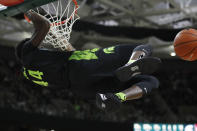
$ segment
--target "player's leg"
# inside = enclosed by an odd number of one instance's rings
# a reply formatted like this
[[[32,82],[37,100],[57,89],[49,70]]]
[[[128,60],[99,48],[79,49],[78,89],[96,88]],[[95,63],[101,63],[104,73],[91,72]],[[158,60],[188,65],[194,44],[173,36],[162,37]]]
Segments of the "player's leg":
[[[152,52],[152,46],[147,44],[145,45],[140,45],[134,48],[134,49],[128,62],[126,65],[130,64],[137,60],[142,58],[145,57],[151,56]]]
[[[117,46],[113,46],[105,48],[100,48],[102,49],[96,48],[87,50],[75,51],[72,54],[69,58],[69,63],[71,63],[73,68],[73,66],[80,70],[76,71],[78,72],[82,72],[86,74],[94,75],[105,74],[109,73],[113,74],[114,71],[118,68],[125,65],[129,60],[131,56],[132,52],[136,46],[134,45],[115,45]]]
[[[134,76],[138,74],[152,74],[158,67],[161,62],[159,58],[154,57],[150,57],[152,53],[152,47],[149,45],[139,45],[141,46],[137,46],[133,51],[130,58],[127,63],[123,66],[119,68],[115,71],[115,73],[118,79],[122,81],[127,81],[133,77]],[[125,56],[124,49],[121,53],[121,55]]]
[[[160,87],[159,86],[159,82],[157,78],[153,76],[147,75],[139,75],[134,77],[135,80],[139,81],[139,82],[133,85],[129,88],[118,93],[115,94],[123,101],[137,99],[145,95],[149,94],[152,90],[152,89]]]
[[[68,60],[69,71],[68,75],[69,77],[70,85],[72,88],[73,92],[75,92],[82,96],[89,97],[90,95],[94,95],[93,96],[94,99],[97,92],[101,92],[106,89],[109,89],[104,81],[109,79],[110,77],[114,78],[114,74],[113,72],[118,68],[126,64],[129,60],[133,50],[136,46],[134,45],[116,45],[118,46],[113,46],[99,49],[97,48],[86,50],[82,50],[74,51],[71,55]],[[123,56],[119,54],[124,50],[125,54],[125,57],[120,57]],[[92,92],[92,94],[91,94],[88,92]],[[114,86],[109,86],[112,87]]]
[[[84,92],[83,95],[86,95],[86,92],[95,92],[94,95],[98,92],[102,91],[102,87],[98,87],[101,89],[99,91],[96,89],[94,85],[99,85],[99,83],[102,83],[102,80],[106,80],[110,77],[114,77],[113,71],[114,71],[118,68],[125,65],[129,60],[133,51],[136,46],[130,45],[117,45],[119,46],[108,47],[110,48],[99,49],[97,48],[89,50],[78,51],[74,51],[70,57],[69,58],[68,64],[70,68],[69,69],[69,74],[70,84],[73,90],[75,90],[77,93],[80,88],[80,93]],[[83,87],[87,87],[84,90],[80,87],[83,85]]]
[[[158,88],[159,84],[159,82],[156,77],[145,75],[140,75],[133,77],[132,81],[135,81],[136,83],[128,87],[131,87],[120,92],[115,93],[97,94],[96,99],[96,103],[99,108],[109,110],[118,108],[121,104],[121,103],[129,100],[138,99],[150,93],[152,89],[157,88]],[[130,84],[126,85],[127,86]]]
[[[121,44],[123,45],[118,45],[105,48],[101,49],[94,53],[98,56],[99,61],[103,64],[99,66],[102,66],[102,68],[100,68],[101,71],[106,73],[107,72],[112,72],[121,67],[132,61],[133,61],[145,56],[150,56],[150,55],[152,52],[151,46],[147,45],[142,45],[138,46],[130,44]],[[97,66],[96,64],[95,67]]]

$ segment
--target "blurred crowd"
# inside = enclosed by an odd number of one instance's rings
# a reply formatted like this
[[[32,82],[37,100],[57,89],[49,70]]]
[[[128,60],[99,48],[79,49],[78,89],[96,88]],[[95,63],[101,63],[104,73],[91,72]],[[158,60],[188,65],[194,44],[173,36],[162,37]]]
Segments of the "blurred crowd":
[[[160,80],[160,88],[157,90],[155,90],[149,95],[140,99],[127,102],[117,111],[113,112],[104,112],[96,108],[95,103],[89,101],[83,100],[74,96],[70,91],[65,89],[61,89],[55,90],[36,86],[26,81],[20,72],[21,65],[13,59],[0,59],[0,108],[5,109],[9,108],[10,109],[18,110],[26,112],[43,114],[51,116],[64,116],[70,118],[96,120],[106,121],[123,122],[177,122],[182,123],[189,122],[193,122],[197,121],[197,115],[195,111],[196,107],[197,95],[196,97],[197,91],[196,83],[197,79],[197,71],[184,67],[183,66],[183,70],[168,70],[166,66],[165,71],[161,68],[157,73],[153,74]]]

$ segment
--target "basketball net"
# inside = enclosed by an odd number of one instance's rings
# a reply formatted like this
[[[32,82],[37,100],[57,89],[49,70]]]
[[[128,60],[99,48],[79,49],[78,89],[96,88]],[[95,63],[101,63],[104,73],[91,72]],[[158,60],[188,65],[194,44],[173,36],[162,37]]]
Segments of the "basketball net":
[[[44,40],[43,39],[43,44],[49,44],[53,46],[55,48],[60,48],[62,51],[67,50],[69,44],[70,35],[72,31],[72,27],[76,20],[77,20],[80,18],[77,14],[77,11],[79,7],[76,1],[77,0],[58,0],[58,1],[42,6],[39,8],[37,8],[37,13],[38,13],[43,16],[49,20],[51,26],[49,31]]]

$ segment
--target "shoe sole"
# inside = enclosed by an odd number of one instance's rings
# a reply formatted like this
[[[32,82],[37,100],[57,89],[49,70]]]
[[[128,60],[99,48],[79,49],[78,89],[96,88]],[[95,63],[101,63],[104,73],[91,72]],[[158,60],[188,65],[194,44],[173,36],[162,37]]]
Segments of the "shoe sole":
[[[128,81],[132,77],[139,74],[151,74],[156,71],[159,67],[160,63],[161,65],[161,60],[159,58],[153,57],[144,57],[146,58],[142,58],[136,61],[131,64],[127,65],[129,66],[124,66],[119,68],[114,72],[117,78],[121,81]]]

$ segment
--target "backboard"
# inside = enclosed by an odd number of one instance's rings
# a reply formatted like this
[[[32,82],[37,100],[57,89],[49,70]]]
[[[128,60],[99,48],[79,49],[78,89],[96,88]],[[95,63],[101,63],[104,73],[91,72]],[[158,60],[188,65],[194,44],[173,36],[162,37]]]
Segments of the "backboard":
[[[0,5],[0,17],[14,16],[19,14],[22,13],[23,13],[29,10],[29,9],[33,9],[39,6],[41,6],[49,3],[52,2],[57,1],[55,0],[23,0],[25,1],[21,3],[13,6],[8,6],[10,7],[6,6]]]

